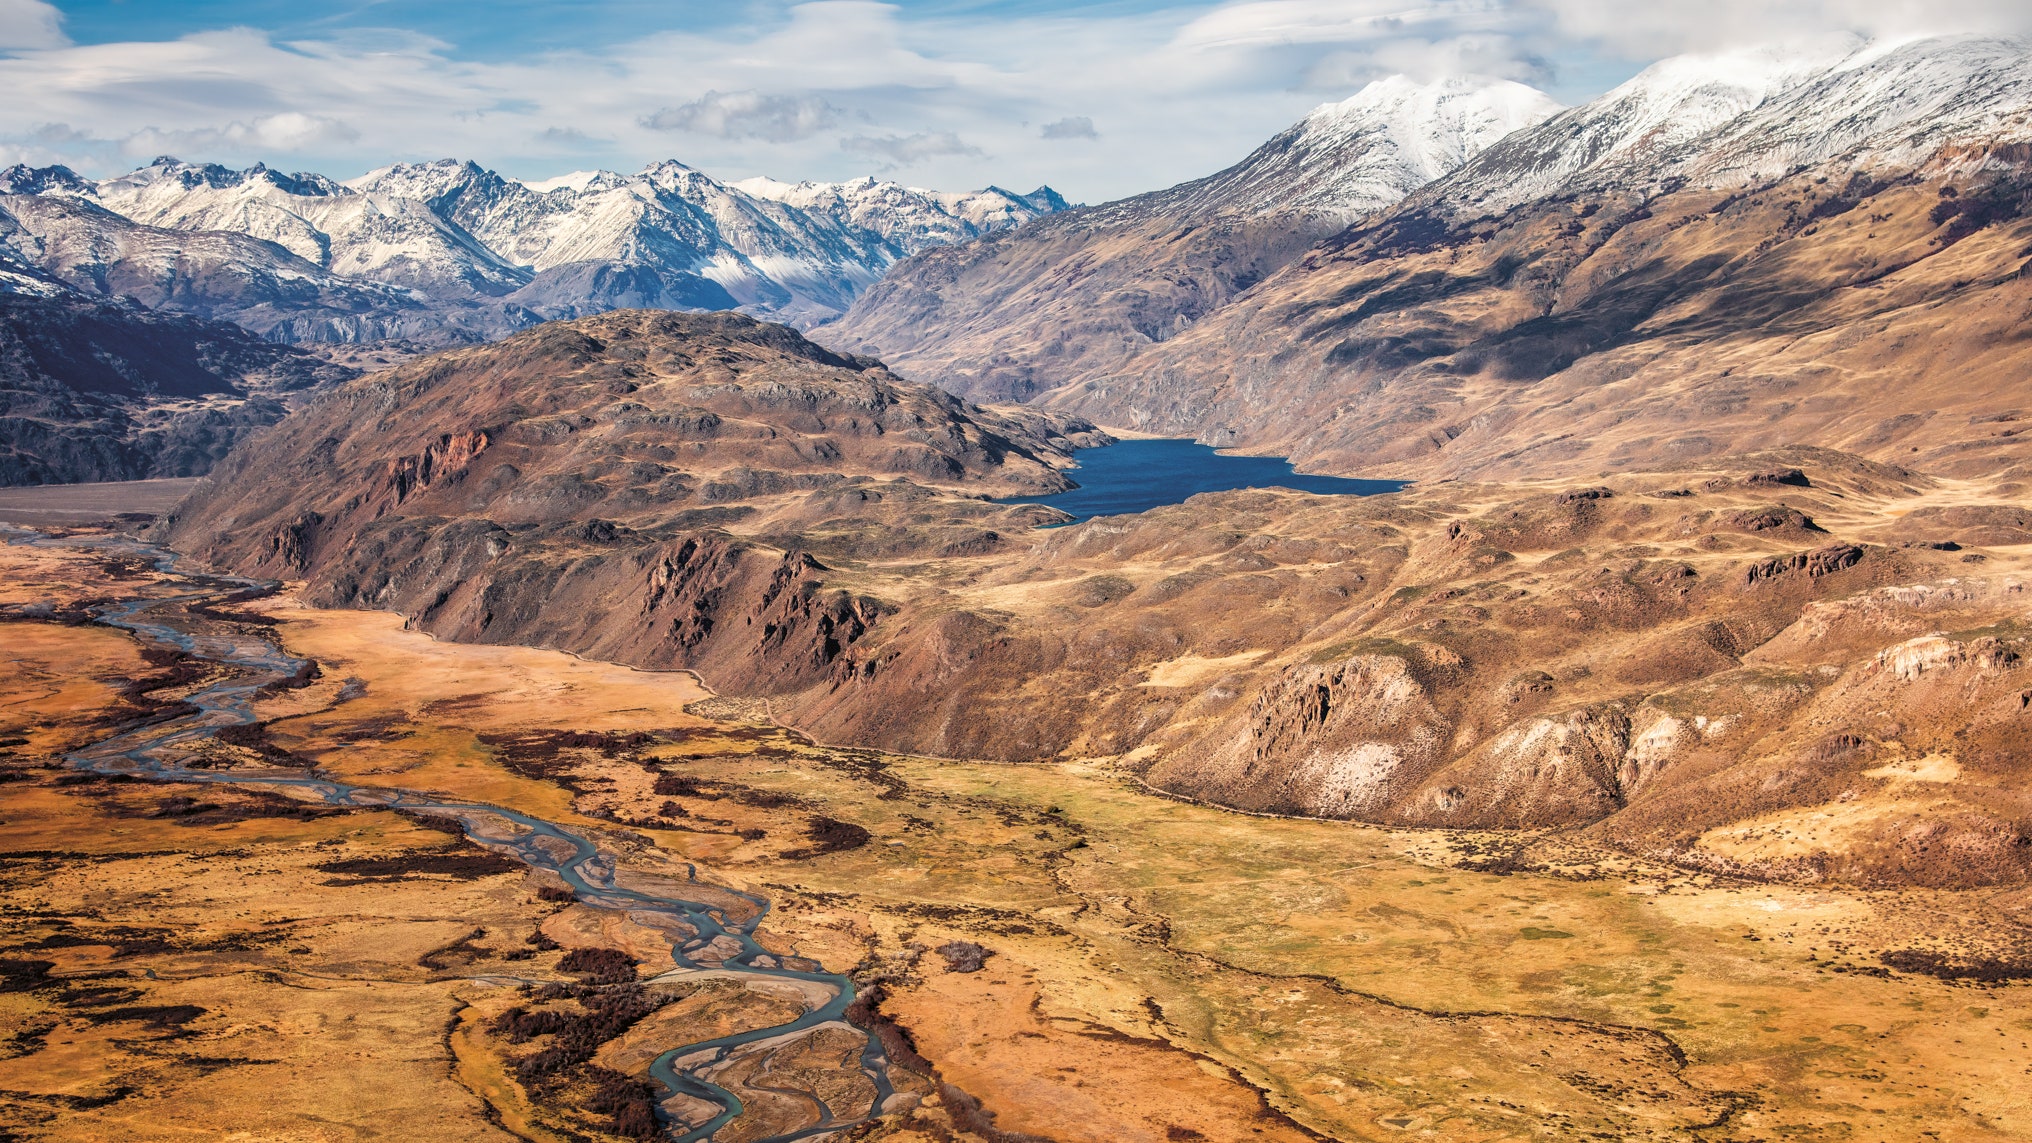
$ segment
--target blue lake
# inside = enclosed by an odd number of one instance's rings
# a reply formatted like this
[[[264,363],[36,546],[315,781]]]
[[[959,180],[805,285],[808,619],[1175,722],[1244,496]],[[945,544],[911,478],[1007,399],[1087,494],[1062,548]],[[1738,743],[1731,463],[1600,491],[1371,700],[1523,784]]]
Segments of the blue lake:
[[[1198,493],[1248,488],[1276,487],[1324,495],[1371,495],[1401,490],[1405,482],[1297,474],[1285,458],[1223,455],[1209,446],[1182,439],[1137,439],[1076,453],[1079,467],[1067,474],[1079,484],[1077,488],[1047,496],[1016,498],[1010,503],[1038,503],[1057,508],[1082,520],[1095,516],[1134,513],[1182,501]]]

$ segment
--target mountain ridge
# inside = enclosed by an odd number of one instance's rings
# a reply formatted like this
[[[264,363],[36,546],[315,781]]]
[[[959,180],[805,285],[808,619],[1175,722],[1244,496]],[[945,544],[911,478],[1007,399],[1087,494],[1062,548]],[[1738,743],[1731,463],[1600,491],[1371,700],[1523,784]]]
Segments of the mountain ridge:
[[[1038,319],[1033,336],[1063,342],[1021,394],[1109,425],[1289,457],[1308,470],[1381,477],[1494,479],[1607,471],[1760,447],[1810,444],[1959,475],[2013,471],[2032,462],[2017,434],[1989,428],[2025,414],[2028,356],[2021,333],[2032,206],[2032,51],[2016,37],[1957,36],[1665,60],[1598,100],[1512,134],[1396,204],[1337,233],[1181,328],[1122,353],[1082,355],[1078,327]],[[861,327],[895,292],[876,289],[842,325]]]
[[[1025,399],[1043,390],[1058,369],[1097,369],[1171,337],[1351,222],[1400,199],[1458,162],[1559,106],[1541,92],[1509,81],[1451,79],[1420,85],[1400,76],[1371,83],[1345,101],[1323,104],[1222,172],[1122,200],[1060,212],[1022,228],[927,251],[899,264],[818,337],[832,344],[882,356],[900,370],[980,399]]]
[[[55,291],[46,294],[0,293],[0,487],[202,475],[240,439],[281,419],[300,394],[354,376],[356,371],[322,361],[303,351],[257,338],[234,325]]]
[[[149,228],[153,248],[219,243],[213,234],[234,234],[271,244],[314,270],[277,255],[256,276],[331,277],[332,289],[352,292],[361,321],[336,322],[307,315],[246,315],[250,329],[291,340],[428,339],[443,343],[490,339],[539,321],[634,305],[687,309],[738,308],[802,326],[831,319],[892,262],[931,246],[1026,222],[1067,205],[1050,187],[1021,195],[995,188],[963,193],[934,192],[870,178],[829,184],[724,183],[672,159],[630,175],[595,170],[531,185],[463,160],[395,164],[343,182],[312,173],[285,174],[260,164],[241,170],[162,157],[128,174],[94,182],[60,166],[0,170],[0,195],[92,204],[130,225]],[[106,245],[106,233],[139,234],[98,216],[72,215],[71,245]],[[98,277],[55,264],[46,267],[89,293]],[[428,323],[406,320],[409,309],[442,314],[447,331],[433,339]],[[201,316],[242,317],[215,306]]]

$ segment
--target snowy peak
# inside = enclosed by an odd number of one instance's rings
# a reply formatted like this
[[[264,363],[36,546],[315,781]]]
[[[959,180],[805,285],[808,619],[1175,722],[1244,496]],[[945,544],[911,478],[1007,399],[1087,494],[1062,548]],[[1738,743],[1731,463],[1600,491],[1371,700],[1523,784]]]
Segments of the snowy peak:
[[[469,160],[442,159],[417,163],[400,163],[377,169],[357,178],[345,182],[344,186],[352,191],[427,202],[431,202],[478,188],[483,193],[500,194],[509,181]]]
[[[624,177],[615,173],[602,170],[581,170],[543,180],[520,180],[525,187],[539,194],[546,194],[556,191],[583,192],[595,183],[603,181],[619,182]]]
[[[1513,133],[1559,112],[1561,106],[1541,91],[1512,81],[1451,78],[1427,84],[1397,75],[1371,83],[1346,100],[1320,106],[1227,171],[1155,195],[1162,213],[1188,216],[1226,214],[1254,216],[1294,214],[1347,223],[1396,202]]]
[[[1336,157],[1353,141],[1386,141],[1407,178],[1423,183],[1448,172],[1516,130],[1535,124],[1562,110],[1562,106],[1541,91],[1516,82],[1449,78],[1422,85],[1400,74],[1374,82],[1344,101],[1321,105],[1290,129],[1293,148],[1315,156]]]
[[[66,166],[58,165],[38,169],[22,163],[0,170],[0,194],[51,194],[88,195],[93,193],[93,184],[79,176]]]
[[[241,171],[164,156],[137,170],[96,184],[64,168],[14,167],[0,173],[0,193],[85,200],[112,218],[161,232],[147,239],[151,251],[208,241],[222,232],[259,239],[323,272],[367,286],[411,291],[418,303],[464,310],[501,308],[504,322],[576,316],[622,305],[743,308],[782,320],[808,324],[833,318],[892,263],[917,251],[1018,224],[1064,205],[1047,187],[1022,197],[995,188],[953,195],[868,178],[840,184],[723,183],[675,159],[653,163],[631,175],[592,170],[527,183],[458,159],[392,164],[343,183],[313,174],[285,174],[259,164]]]
[[[306,197],[324,197],[346,193],[342,185],[321,175],[302,172],[288,174],[273,170],[260,162],[244,170],[235,170],[216,163],[191,164],[167,155],[158,157],[147,166],[97,185],[96,192],[103,197],[110,192],[135,191],[141,188],[165,184],[188,190],[205,188],[222,190],[250,186]]]
[[[1890,166],[1916,169],[1958,151],[2009,148],[2032,141],[2032,42],[2010,37],[1960,36],[1868,45],[1703,136],[1689,154],[1679,157],[1677,173],[1697,180],[1722,183],[1772,177],[1797,168],[1842,161],[1859,168]]]
[[[2032,140],[2032,44],[2010,37],[1958,36],[1872,43],[1848,37],[1665,59],[1603,96],[1502,141],[1419,197],[1446,210],[1492,213],[1555,194],[1654,188],[1673,181],[1732,186],[1826,163],[1916,168],[1961,144],[1995,147]]]
[[[867,177],[836,183],[806,182],[790,183],[759,176],[729,184],[732,189],[751,197],[781,204],[826,221],[863,241],[878,243],[900,257],[1014,226],[1067,207],[1064,199],[1048,187],[1040,187],[1029,196],[1020,196],[996,187],[970,192],[940,192]]]
[[[1688,141],[1778,96],[1845,60],[1863,45],[1858,38],[1841,37],[1795,45],[1766,45],[1723,53],[1683,55],[1658,62],[1574,114],[1586,122],[1612,124],[1617,128],[1603,157],[1661,150]]]

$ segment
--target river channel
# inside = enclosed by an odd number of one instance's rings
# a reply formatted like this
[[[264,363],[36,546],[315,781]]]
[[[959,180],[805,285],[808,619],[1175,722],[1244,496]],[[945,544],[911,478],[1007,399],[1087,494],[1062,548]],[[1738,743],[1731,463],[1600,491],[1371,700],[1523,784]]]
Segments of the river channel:
[[[224,576],[178,573],[173,552],[126,540],[56,539],[24,529],[0,527],[9,543],[79,547],[147,558],[188,591],[99,605],[97,621],[230,669],[228,676],[185,698],[194,711],[168,720],[129,729],[69,755],[66,761],[83,770],[170,782],[238,784],[293,790],[334,806],[402,810],[456,819],[471,841],[560,876],[586,907],[626,914],[650,927],[694,933],[670,948],[676,968],[642,983],[677,982],[713,977],[796,983],[809,997],[829,996],[792,1022],[669,1047],[652,1062],[648,1074],[672,1096],[688,1096],[721,1109],[705,1123],[688,1123],[658,1109],[675,1143],[708,1140],[744,1112],[739,1097],[711,1079],[745,1048],[764,1050],[825,1026],[848,1027],[844,1013],[855,997],[853,982],[845,975],[785,968],[755,940],[754,931],[770,909],[766,898],[721,888],[754,904],[754,917],[739,922],[711,904],[644,892],[618,885],[616,860],[589,840],[555,824],[505,807],[448,800],[413,791],[351,785],[317,772],[266,769],[223,772],[186,768],[171,760],[169,748],[256,721],[252,701],[264,687],[294,675],[306,664],[269,638],[243,631],[204,631],[181,610],[251,589],[273,591],[275,584]],[[818,1121],[794,1132],[767,1137],[760,1143],[783,1143],[850,1126],[882,1113],[894,1093],[880,1040],[869,1034],[859,1063],[876,1090],[871,1108],[837,1109],[805,1091],[821,1110]],[[730,940],[739,950],[720,959]]]

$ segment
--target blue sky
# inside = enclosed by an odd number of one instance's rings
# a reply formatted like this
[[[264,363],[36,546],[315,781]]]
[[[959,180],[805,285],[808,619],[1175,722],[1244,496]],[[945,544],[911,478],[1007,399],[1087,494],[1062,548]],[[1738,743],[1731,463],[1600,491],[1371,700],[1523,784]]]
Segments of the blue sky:
[[[242,26],[261,28],[281,41],[400,29],[445,41],[449,55],[464,59],[505,60],[544,50],[595,49],[649,29],[706,28],[738,24],[753,14],[741,4],[684,4],[642,0],[611,0],[595,3],[561,3],[538,0],[498,0],[485,4],[449,3],[434,0],[57,0],[68,36],[77,43],[99,44],[138,40],[168,40],[196,31]]]
[[[70,38],[81,44],[170,39],[198,30],[239,25],[263,28],[283,40],[398,27],[444,40],[457,58],[504,60],[542,50],[595,49],[651,30],[732,28],[774,19],[785,5],[753,3],[680,3],[669,0],[494,0],[490,3],[447,3],[442,0],[56,0]],[[1210,7],[1157,0],[1119,0],[1113,3],[1079,3],[1074,0],[935,0],[898,5],[922,16],[968,17],[985,15],[1004,18],[1062,12],[1093,16]]]
[[[1051,184],[1072,198],[1094,202],[1172,183],[1225,167],[1317,103],[1344,98],[1382,75],[1474,74],[1533,83],[1566,103],[1584,101],[1665,55],[1773,36],[2003,26],[2025,19],[2023,0],[1268,0],[1210,2],[1023,0],[729,0],[719,3],[619,0],[448,2],[393,0],[0,0],[0,161],[61,162],[104,176],[164,153],[243,166],[255,161],[349,177],[392,161],[457,156],[531,179],[592,167],[627,169],[673,157],[725,178],[841,179],[871,173],[941,189]]]

